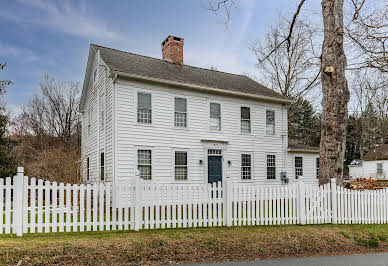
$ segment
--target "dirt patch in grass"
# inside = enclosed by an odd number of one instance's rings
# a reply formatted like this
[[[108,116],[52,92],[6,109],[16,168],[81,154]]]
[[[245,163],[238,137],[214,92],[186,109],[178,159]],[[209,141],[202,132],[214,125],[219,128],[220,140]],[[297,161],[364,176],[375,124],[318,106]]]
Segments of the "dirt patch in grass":
[[[66,265],[73,264],[144,264],[148,265],[219,261],[232,261],[284,257],[316,256],[323,255],[346,254],[369,252],[388,251],[388,225],[353,225],[349,226],[321,225],[314,226],[283,226],[181,229],[158,230],[135,232],[108,232],[44,234],[26,235],[22,238],[11,236],[0,236],[0,264],[61,264]]]

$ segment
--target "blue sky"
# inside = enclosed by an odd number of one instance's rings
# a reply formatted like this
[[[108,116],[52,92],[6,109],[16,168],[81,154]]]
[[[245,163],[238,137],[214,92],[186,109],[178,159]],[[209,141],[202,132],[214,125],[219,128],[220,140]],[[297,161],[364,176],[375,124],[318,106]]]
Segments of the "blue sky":
[[[237,8],[233,9],[232,18],[227,29],[223,17],[214,15],[206,9],[207,0],[165,0],[161,1],[141,0],[116,1],[58,0],[0,0],[0,62],[7,62],[6,70],[0,72],[0,79],[11,79],[14,83],[7,91],[6,100],[12,112],[17,113],[28,98],[38,91],[38,83],[41,76],[46,73],[63,80],[83,81],[90,42],[139,54],[161,58],[160,43],[170,34],[185,38],[184,55],[185,64],[209,68],[214,65],[220,70],[235,73],[246,73],[259,76],[254,66],[255,58],[249,48],[249,42],[263,36],[280,12],[294,12],[297,0],[240,0]],[[312,1],[313,3],[304,7],[308,10],[319,10],[319,1]]]

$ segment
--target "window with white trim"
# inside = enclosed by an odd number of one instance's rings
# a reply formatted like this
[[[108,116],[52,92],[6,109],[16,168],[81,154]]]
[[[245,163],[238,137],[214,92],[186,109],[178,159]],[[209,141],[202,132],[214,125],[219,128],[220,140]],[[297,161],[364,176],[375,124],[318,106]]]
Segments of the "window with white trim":
[[[266,134],[269,135],[274,135],[275,133],[275,111],[271,110],[266,110]]]
[[[377,174],[379,175],[383,174],[383,163],[377,163]]]
[[[175,97],[174,102],[174,126],[177,127],[183,127],[183,128],[187,127],[187,100],[184,98]]]
[[[252,165],[251,154],[241,154],[241,178],[244,180],[249,180],[251,179]]]
[[[210,103],[210,130],[219,131],[221,130],[221,105],[218,103]]]
[[[187,161],[187,152],[183,151],[175,151],[175,180],[187,180],[188,176]]]
[[[152,123],[152,111],[151,98],[151,94],[149,93],[138,92],[137,97],[138,97],[137,106],[137,122],[149,124]]]
[[[303,176],[303,157],[295,157],[295,177],[302,176]]]
[[[251,125],[250,108],[248,107],[241,107],[241,132],[244,133],[250,133],[251,131]]]
[[[86,168],[87,172],[86,179],[89,180],[90,180],[90,161],[89,157],[87,157],[86,164]]]
[[[145,180],[151,180],[152,178],[152,151],[150,150],[138,150],[138,169],[140,173],[140,178],[144,179]]]
[[[316,158],[316,178],[319,178],[319,174],[320,164],[320,158]]]
[[[270,154],[268,154],[267,157],[267,179],[276,179],[276,155]]]
[[[101,181],[105,180],[105,159],[104,152],[101,152],[100,155],[100,179]]]

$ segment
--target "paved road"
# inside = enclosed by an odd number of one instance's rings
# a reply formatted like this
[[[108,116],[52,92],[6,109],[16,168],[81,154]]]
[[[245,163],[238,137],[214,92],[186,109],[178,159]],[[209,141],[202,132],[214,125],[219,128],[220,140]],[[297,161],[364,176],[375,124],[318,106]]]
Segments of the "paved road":
[[[388,253],[378,253],[376,254],[362,254],[358,255],[338,256],[313,257],[305,258],[278,259],[260,260],[255,261],[237,262],[224,262],[220,263],[198,264],[189,264],[195,266],[202,266],[206,265],[213,266],[251,266],[256,265],[261,266],[266,265],[274,266],[313,265],[321,266],[326,265],[332,265],[334,266],[339,265],[343,266],[347,265],[358,266],[370,265],[371,266],[384,265],[388,265]]]

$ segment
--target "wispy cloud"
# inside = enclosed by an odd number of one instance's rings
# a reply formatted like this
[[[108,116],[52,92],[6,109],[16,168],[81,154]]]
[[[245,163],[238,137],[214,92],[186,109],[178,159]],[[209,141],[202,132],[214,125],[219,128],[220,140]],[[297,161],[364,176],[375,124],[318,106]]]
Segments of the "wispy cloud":
[[[15,57],[19,59],[17,60],[22,60],[26,62],[30,62],[38,60],[39,58],[35,53],[28,49],[21,47],[14,46],[0,42],[0,57]]]
[[[241,2],[242,14],[242,19],[239,30],[237,40],[239,42],[241,42],[245,35],[247,31],[254,13],[254,7],[255,3],[254,0],[246,0]]]
[[[67,1],[60,1],[38,0],[31,1],[23,0],[17,0],[18,3],[28,7],[29,9],[28,15],[23,15],[5,10],[0,11],[0,17],[21,24],[32,24],[46,27],[54,31],[81,37],[88,38],[109,40],[113,40],[117,41],[122,39],[121,35],[117,32],[109,28],[108,26],[101,17],[96,17],[89,13],[87,9],[80,6],[73,6]]]

